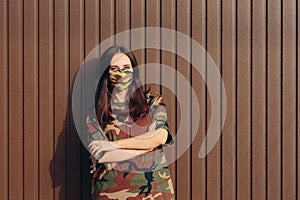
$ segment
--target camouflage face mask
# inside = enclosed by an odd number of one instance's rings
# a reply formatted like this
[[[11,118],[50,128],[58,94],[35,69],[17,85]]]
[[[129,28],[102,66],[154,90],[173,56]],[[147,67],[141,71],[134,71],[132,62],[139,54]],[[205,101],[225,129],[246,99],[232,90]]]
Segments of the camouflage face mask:
[[[117,71],[113,71],[109,72],[109,79],[114,87],[115,87],[120,90],[124,90],[128,88],[132,82],[133,80],[133,70],[131,69],[126,69],[122,68]]]

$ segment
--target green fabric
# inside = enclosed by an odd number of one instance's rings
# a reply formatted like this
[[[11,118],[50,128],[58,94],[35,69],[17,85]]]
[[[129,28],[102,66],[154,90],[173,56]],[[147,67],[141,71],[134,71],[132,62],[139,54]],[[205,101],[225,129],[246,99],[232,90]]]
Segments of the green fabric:
[[[91,173],[93,173],[92,186],[91,194],[93,200],[99,199],[103,200],[108,199],[141,199],[145,198],[158,199],[175,199],[173,185],[162,147],[160,146],[153,150],[144,154],[138,156],[132,159],[116,163],[98,163],[96,159],[91,156],[92,163],[91,168]],[[110,125],[103,130],[98,125],[95,111],[89,115],[86,122],[89,128],[89,141],[98,140],[117,140],[131,136],[121,130],[116,124],[120,124],[128,129],[132,129],[132,122],[128,119],[125,118],[122,122],[115,120]],[[162,97],[157,93],[148,93],[146,97],[149,107],[149,123],[146,127],[145,131],[155,130],[162,127],[168,131],[168,139],[165,145],[169,146],[174,142],[168,125],[166,109]]]

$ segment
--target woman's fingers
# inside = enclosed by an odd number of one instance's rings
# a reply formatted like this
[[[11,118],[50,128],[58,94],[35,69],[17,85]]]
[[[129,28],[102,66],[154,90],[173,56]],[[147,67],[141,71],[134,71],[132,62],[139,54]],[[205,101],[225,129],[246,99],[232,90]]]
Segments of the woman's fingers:
[[[101,141],[95,141],[91,142],[88,146],[91,153],[92,152],[96,149],[95,148],[102,146],[98,143]]]
[[[93,147],[98,145],[95,145],[99,142],[98,141],[92,141],[88,146],[89,148],[93,148]]]
[[[94,155],[97,150],[102,148],[100,147],[102,146],[99,146],[92,148],[90,152],[91,152],[92,155]]]
[[[95,157],[98,156],[99,153],[103,151],[109,151],[113,150],[117,148],[113,143],[109,141],[97,140],[98,141],[93,141],[88,145],[90,153]]]
[[[92,147],[89,147],[89,150],[92,155],[93,150],[94,152],[94,147],[90,146]]]
[[[91,149],[90,152],[94,157],[94,153],[95,149]]]
[[[93,157],[98,158],[99,154],[103,151],[102,150],[100,147],[97,151],[96,149],[95,156]]]
[[[90,152],[96,159],[98,157],[99,153],[101,153],[103,150],[102,146],[98,145],[99,146],[95,145],[93,146],[92,147],[91,145]]]

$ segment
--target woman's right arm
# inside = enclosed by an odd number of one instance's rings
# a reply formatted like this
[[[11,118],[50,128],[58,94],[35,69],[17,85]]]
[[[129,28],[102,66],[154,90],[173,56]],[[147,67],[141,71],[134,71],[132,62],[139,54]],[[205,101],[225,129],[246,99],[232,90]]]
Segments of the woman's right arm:
[[[99,163],[112,162],[118,162],[128,160],[133,158],[139,155],[143,154],[152,150],[153,149],[142,150],[124,149],[116,149],[114,150],[105,152],[103,156],[98,160]]]

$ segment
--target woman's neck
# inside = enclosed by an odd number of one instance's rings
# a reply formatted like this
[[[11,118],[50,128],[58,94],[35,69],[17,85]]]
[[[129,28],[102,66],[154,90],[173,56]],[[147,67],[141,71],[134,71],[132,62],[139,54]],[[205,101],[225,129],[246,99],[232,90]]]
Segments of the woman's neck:
[[[124,90],[121,91],[120,89],[119,91],[114,90],[113,94],[112,95],[112,101],[115,102],[123,102],[127,101],[128,91],[128,89]]]

